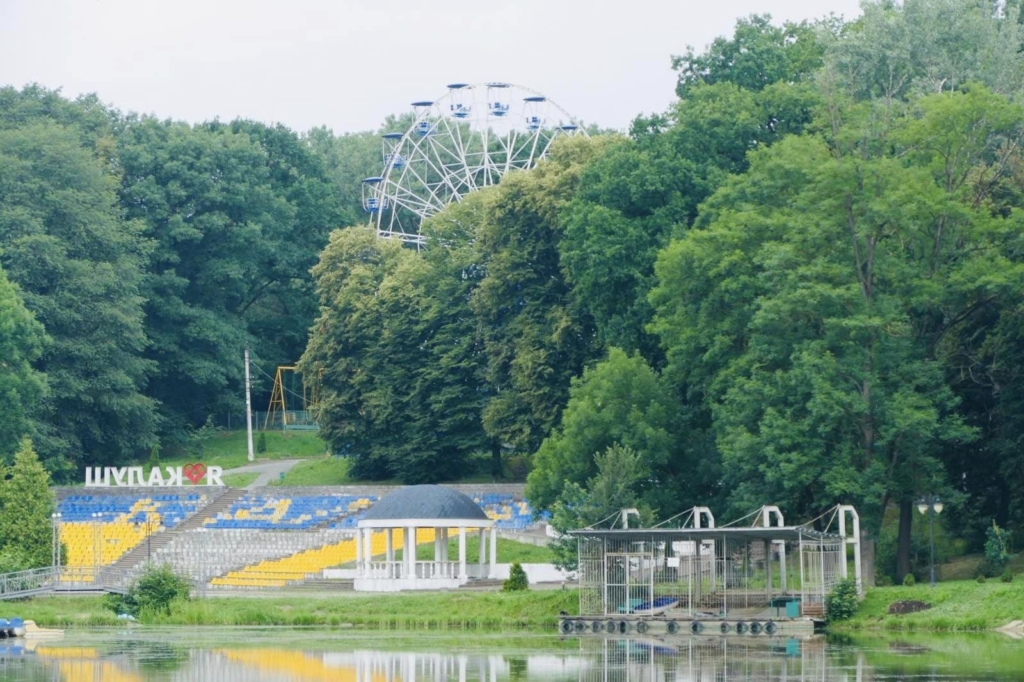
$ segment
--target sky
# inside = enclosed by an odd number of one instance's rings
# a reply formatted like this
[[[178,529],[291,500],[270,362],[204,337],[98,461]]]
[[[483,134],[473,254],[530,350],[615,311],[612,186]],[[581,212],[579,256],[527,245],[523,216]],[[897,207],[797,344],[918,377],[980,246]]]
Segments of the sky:
[[[812,19],[834,12],[850,19],[860,14],[856,0],[432,0],[0,0],[0,85],[22,86],[33,81],[71,96],[92,93],[121,110],[195,122],[241,117],[284,124],[300,132],[323,124],[339,133],[377,128],[388,114],[406,112],[413,101],[440,97],[448,83],[505,81],[542,92],[584,123],[624,130],[637,114],[663,111],[672,100],[675,78],[669,59],[692,45],[700,50],[719,35],[729,35],[737,17],[768,12],[778,21]]]

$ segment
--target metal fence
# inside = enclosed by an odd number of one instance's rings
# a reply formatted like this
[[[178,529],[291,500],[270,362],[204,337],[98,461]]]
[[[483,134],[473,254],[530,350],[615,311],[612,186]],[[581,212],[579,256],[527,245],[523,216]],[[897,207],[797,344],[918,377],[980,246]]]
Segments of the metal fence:
[[[0,600],[22,598],[36,595],[56,592],[97,591],[124,593],[130,585],[131,575],[126,571],[118,569],[102,568],[97,572],[91,567],[60,567],[52,566],[4,574],[0,574]]]

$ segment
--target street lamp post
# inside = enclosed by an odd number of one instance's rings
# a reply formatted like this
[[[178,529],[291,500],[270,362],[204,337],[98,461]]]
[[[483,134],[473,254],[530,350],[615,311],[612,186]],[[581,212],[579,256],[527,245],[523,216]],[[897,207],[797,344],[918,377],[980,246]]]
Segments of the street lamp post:
[[[938,497],[933,495],[928,495],[920,500],[917,506],[920,513],[927,515],[929,519],[930,533],[930,586],[934,587],[936,584],[934,550],[934,517],[943,511],[944,505]]]
[[[93,520],[93,582],[95,583],[97,580],[102,559],[102,531],[101,527],[103,514],[102,512],[97,512],[92,514]]]
[[[60,512],[51,513],[52,535],[52,565],[59,571],[61,564],[61,543],[60,520],[62,516]]]

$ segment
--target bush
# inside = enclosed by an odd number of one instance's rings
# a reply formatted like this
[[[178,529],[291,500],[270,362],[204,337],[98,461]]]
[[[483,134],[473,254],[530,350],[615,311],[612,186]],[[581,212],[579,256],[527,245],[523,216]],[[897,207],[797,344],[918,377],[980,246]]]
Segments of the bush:
[[[913,586],[917,583],[915,577],[912,573],[907,573],[903,580],[903,585],[908,587]]]
[[[983,570],[987,576],[994,577],[1004,571],[1011,558],[1007,548],[1005,532],[993,521],[992,525],[986,530],[986,540],[984,550],[985,556]]]
[[[511,565],[510,570],[509,578],[503,582],[502,591],[504,592],[525,591],[529,589],[528,577],[520,563],[516,562]]]
[[[124,613],[137,617],[144,612],[159,614],[170,615],[172,604],[177,601],[188,601],[191,585],[188,579],[175,573],[168,563],[158,567],[151,565],[146,567],[140,577],[133,582],[125,595],[111,594],[107,597],[107,607],[119,615]]]
[[[262,454],[266,452],[267,448],[266,432],[261,431],[257,437],[255,449],[257,453]]]
[[[1013,581],[1013,574],[1011,568],[1007,568],[1000,577],[1000,581],[1004,583],[1009,583]]]
[[[982,584],[986,583],[986,577],[983,573],[978,575],[976,580],[978,584]]]
[[[845,579],[837,583],[825,598],[826,619],[831,622],[850,619],[856,612],[858,608],[858,597],[855,580],[851,579]]]

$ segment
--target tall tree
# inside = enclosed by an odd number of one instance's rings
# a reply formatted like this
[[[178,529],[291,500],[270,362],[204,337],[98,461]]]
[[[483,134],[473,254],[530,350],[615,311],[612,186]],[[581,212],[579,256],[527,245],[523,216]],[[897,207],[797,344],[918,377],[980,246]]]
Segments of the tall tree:
[[[22,438],[30,429],[34,413],[45,390],[45,377],[32,366],[40,357],[47,341],[43,328],[26,308],[16,287],[9,282],[4,271],[0,267],[0,399],[4,407],[0,417],[0,461],[12,454]]]
[[[152,365],[141,356],[146,346],[140,292],[141,266],[149,248],[136,223],[123,220],[116,199],[116,180],[106,162],[81,144],[81,132],[46,120],[0,132],[0,262],[23,292],[25,303],[53,340],[35,366],[48,376],[50,391],[39,412],[34,437],[48,469],[66,477],[76,465],[122,462],[150,447],[155,440],[155,403],[143,394]]]
[[[54,497],[50,487],[50,478],[35,452],[29,439],[25,438],[21,442],[12,466],[0,465],[0,572],[50,566],[52,559],[52,538],[51,515],[54,510]]]

